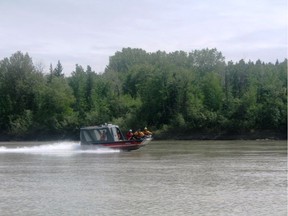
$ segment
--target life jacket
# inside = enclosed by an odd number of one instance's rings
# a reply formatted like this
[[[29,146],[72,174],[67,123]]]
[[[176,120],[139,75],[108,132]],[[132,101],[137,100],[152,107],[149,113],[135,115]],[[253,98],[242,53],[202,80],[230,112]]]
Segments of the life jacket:
[[[146,135],[152,135],[152,132],[151,132],[146,129],[145,128],[143,133]]]

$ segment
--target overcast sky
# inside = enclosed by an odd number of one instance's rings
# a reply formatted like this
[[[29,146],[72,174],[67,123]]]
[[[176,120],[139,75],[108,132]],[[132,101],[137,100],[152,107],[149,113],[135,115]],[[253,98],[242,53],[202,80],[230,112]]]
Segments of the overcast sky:
[[[109,57],[126,47],[141,48],[149,52],[154,52],[158,50],[169,52],[180,50],[188,52],[196,49],[215,48],[222,53],[227,61],[231,60],[237,62],[242,59],[255,61],[259,59],[265,62],[275,63],[276,59],[283,61],[287,56],[287,0],[141,0],[0,0],[0,61],[18,51],[29,54],[35,65],[44,65],[44,71],[48,73],[50,62],[55,67],[59,59],[66,74],[69,75],[75,68],[75,64],[81,65],[85,69],[89,64],[95,72],[103,72],[109,61]]]

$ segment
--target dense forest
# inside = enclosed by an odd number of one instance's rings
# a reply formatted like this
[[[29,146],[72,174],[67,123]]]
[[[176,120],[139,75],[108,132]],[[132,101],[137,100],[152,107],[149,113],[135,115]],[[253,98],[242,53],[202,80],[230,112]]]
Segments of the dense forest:
[[[42,68],[34,65],[32,59],[28,53],[17,52],[11,56],[0,61],[0,137],[8,139],[42,139],[65,138],[77,139],[79,134],[79,128],[83,126],[101,124],[106,122],[117,124],[125,130],[130,128],[137,129],[146,126],[160,137],[164,134],[184,135],[196,133],[207,134],[235,134],[272,131],[287,136],[287,58],[283,62],[265,63],[260,60],[254,62],[241,60],[237,62],[225,62],[224,56],[216,49],[210,49],[194,50],[190,52],[178,51],[168,53],[160,51],[150,53],[140,49],[124,48],[110,57],[109,62],[104,72],[100,74],[93,71],[89,65],[86,69],[76,63],[75,70],[66,78],[63,73],[63,68],[60,61],[54,66],[50,65],[49,73],[44,73]]]

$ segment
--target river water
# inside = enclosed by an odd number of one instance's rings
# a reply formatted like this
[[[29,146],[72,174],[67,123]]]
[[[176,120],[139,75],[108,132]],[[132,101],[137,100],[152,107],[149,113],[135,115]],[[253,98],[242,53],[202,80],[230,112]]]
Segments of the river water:
[[[107,149],[81,150],[79,143],[72,142],[42,143],[0,143],[0,215],[70,215],[97,215],[101,216],[120,215],[163,215],[167,216],[192,215],[247,215],[287,216],[287,141],[263,141],[153,141],[145,147],[136,151],[122,152]]]

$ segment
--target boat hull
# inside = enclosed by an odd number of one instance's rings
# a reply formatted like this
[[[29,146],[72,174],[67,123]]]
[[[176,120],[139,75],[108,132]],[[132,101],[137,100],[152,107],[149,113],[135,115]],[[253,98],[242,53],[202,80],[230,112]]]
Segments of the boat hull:
[[[98,143],[100,142],[90,143],[81,143],[81,147],[84,149],[99,148],[108,148],[120,150],[125,151],[129,151],[136,150],[140,148],[145,146],[147,144],[153,139],[151,138],[147,138],[143,140],[128,140],[112,142],[106,142]]]

